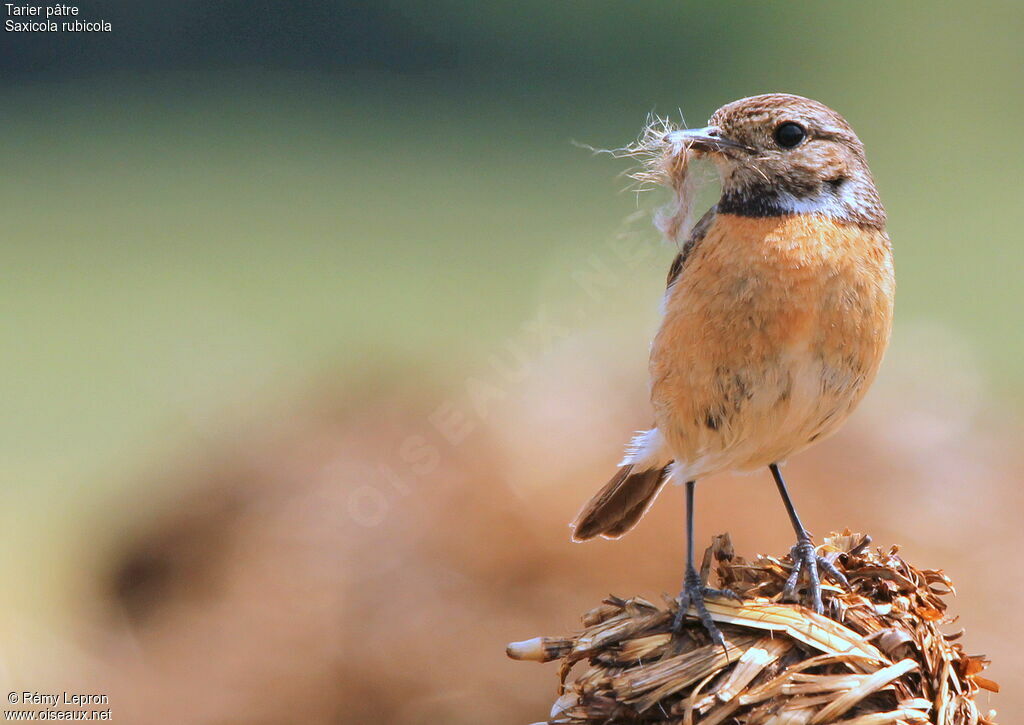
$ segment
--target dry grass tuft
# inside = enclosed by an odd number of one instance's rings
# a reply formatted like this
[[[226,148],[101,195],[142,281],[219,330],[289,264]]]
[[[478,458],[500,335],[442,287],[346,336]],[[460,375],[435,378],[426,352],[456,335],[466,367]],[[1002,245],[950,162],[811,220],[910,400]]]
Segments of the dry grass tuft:
[[[672,196],[670,202],[656,212],[654,222],[667,241],[676,245],[682,244],[688,237],[693,225],[693,213],[699,187],[699,176],[691,171],[692,152],[682,141],[670,139],[670,134],[682,128],[667,118],[651,115],[636,141],[622,147],[609,150],[588,148],[599,153],[607,153],[616,158],[636,160],[639,164],[628,172],[628,177],[634,181],[637,193],[661,186],[669,190]]]
[[[637,183],[641,189],[656,185],[672,186],[674,181],[685,175],[689,160],[688,149],[682,143],[669,141],[669,134],[682,128],[667,118],[651,115],[647,123],[635,141],[623,147],[609,152],[617,158],[626,158],[638,160],[640,165],[628,174]]]
[[[829,618],[779,600],[791,563],[788,557],[759,556],[750,563],[734,555],[728,535],[718,536],[704,555],[704,577],[715,562],[719,584],[741,595],[745,601],[708,600],[708,609],[726,637],[726,648],[715,646],[692,617],[681,636],[673,637],[669,630],[677,604],[668,596],[664,608],[639,598],[625,600],[613,597],[583,616],[584,631],[567,638],[539,638],[509,645],[508,655],[516,660],[560,661],[561,689],[548,723],[571,724],[597,723],[620,724],[649,723],[775,725],[885,725],[891,723],[934,723],[938,725],[994,725],[995,713],[981,714],[974,698],[981,689],[998,691],[997,685],[979,675],[988,662],[986,657],[967,655],[958,640],[962,633],[942,634],[941,627],[957,620],[947,614],[943,597],[953,592],[952,582],[939,570],[918,570],[898,556],[898,549],[871,549],[869,537],[848,532],[828,537],[820,550],[850,579],[850,591],[823,583]],[[576,664],[583,664],[572,682],[568,679]]]

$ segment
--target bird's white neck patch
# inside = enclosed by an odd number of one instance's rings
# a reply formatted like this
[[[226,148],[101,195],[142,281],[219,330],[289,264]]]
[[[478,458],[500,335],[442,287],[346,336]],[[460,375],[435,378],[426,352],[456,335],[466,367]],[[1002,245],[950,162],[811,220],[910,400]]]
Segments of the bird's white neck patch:
[[[851,214],[849,202],[830,190],[824,190],[815,195],[811,196],[798,197],[787,192],[781,192],[776,195],[775,202],[781,212],[794,214],[815,213],[837,218],[849,218]]]

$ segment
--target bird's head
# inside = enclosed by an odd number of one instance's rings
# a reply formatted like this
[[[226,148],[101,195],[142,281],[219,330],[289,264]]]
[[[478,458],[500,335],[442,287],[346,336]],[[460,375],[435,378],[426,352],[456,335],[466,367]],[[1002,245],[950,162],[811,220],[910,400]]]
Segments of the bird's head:
[[[848,123],[837,113],[823,104],[800,96],[785,94],[767,94],[737,100],[718,109],[704,128],[672,131],[666,137],[666,141],[685,145],[691,153],[710,158],[717,168],[721,177],[723,192],[718,208],[720,213],[736,213],[751,216],[765,216],[796,213],[821,213],[852,222],[880,227],[885,225],[885,213],[867,164],[863,145]]]

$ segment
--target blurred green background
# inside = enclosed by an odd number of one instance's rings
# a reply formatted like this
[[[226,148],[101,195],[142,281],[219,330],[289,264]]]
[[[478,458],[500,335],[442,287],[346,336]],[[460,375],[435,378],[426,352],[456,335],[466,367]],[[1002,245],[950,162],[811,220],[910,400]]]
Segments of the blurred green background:
[[[366,3],[100,2],[82,6],[82,17],[109,19],[114,33],[83,36],[2,36],[3,251],[0,291],[7,347],[0,360],[2,474],[0,540],[6,607],[60,608],[76,558],[66,544],[111,500],[142,501],[146,466],[222,428],[260,415],[317,379],[351,380],[390,359],[414,359],[423,376],[454,386],[538,309],[557,309],[575,294],[564,281],[594,250],[625,230],[644,235],[658,251],[649,268],[633,269],[599,312],[620,335],[608,341],[609,354],[628,354],[641,374],[669,252],[645,222],[627,222],[639,201],[624,189],[623,163],[590,155],[572,141],[612,148],[634,139],[649,111],[678,115],[698,126],[721,104],[756,92],[789,91],[819,99],[843,113],[863,139],[889,214],[899,281],[896,333],[925,321],[968,342],[991,397],[1004,400],[1007,419],[1024,398],[1021,280],[1024,249],[1016,221],[1024,186],[1020,172],[1024,11],[1018,2],[702,3],[393,1]]]

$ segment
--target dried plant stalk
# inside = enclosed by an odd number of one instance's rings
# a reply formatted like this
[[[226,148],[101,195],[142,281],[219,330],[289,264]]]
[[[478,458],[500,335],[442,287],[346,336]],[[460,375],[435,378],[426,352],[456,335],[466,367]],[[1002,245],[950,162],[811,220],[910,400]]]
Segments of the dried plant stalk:
[[[714,561],[720,585],[739,594],[744,600],[710,599],[706,605],[726,637],[726,648],[715,646],[692,616],[680,636],[669,631],[678,603],[667,596],[664,608],[641,598],[610,598],[583,616],[584,630],[571,638],[542,638],[509,645],[508,655],[516,660],[561,661],[561,690],[548,722],[552,725],[679,723],[761,725],[883,725],[890,723],[934,723],[938,725],[995,725],[995,712],[981,713],[974,698],[981,689],[998,691],[998,685],[980,676],[988,661],[985,657],[966,654],[956,635],[944,635],[940,627],[952,622],[942,597],[953,592],[952,582],[939,570],[917,570],[898,556],[898,549],[870,549],[868,538],[848,531],[828,537],[820,550],[851,580],[849,591],[826,584],[827,617],[779,600],[792,560],[761,555],[749,563],[734,555],[728,535],[716,537],[704,560],[708,570]]]

